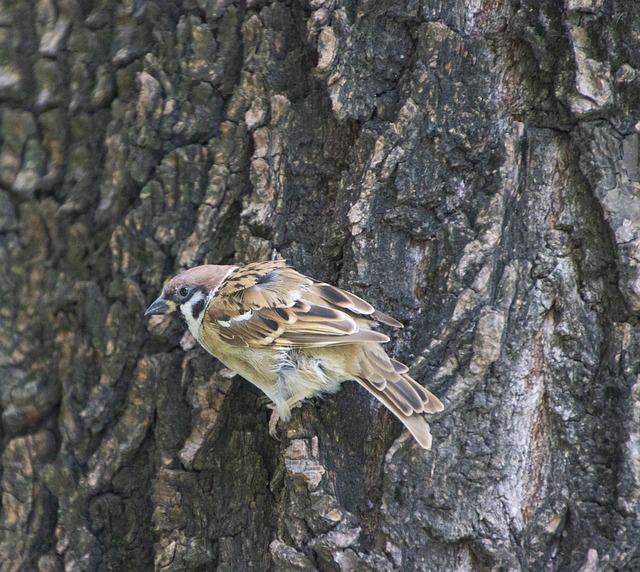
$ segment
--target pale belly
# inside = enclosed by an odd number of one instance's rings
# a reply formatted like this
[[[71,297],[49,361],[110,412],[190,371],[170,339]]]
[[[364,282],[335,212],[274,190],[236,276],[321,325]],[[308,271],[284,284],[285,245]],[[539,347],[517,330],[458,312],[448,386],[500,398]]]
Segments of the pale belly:
[[[312,355],[302,350],[283,348],[282,350],[228,346],[214,333],[206,332],[203,340],[199,340],[205,349],[226,366],[259,388],[275,403],[281,418],[285,419],[289,418],[289,410],[292,405],[314,395],[336,392],[343,381],[350,378],[345,372],[344,347],[313,348]]]

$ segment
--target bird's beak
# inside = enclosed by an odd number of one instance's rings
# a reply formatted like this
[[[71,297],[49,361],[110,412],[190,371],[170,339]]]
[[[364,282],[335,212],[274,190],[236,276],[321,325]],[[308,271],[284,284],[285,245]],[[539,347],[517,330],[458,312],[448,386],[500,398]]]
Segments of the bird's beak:
[[[165,314],[169,313],[174,312],[176,308],[176,304],[172,301],[168,300],[161,294],[146,310],[144,316],[156,314]]]

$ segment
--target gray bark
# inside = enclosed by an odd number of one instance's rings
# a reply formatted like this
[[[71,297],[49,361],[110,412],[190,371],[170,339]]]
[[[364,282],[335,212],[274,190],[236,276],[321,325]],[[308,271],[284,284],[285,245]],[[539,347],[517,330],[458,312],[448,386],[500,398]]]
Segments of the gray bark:
[[[0,570],[502,570],[640,570],[640,329],[640,4],[613,0],[490,2],[199,1],[60,2],[4,2],[0,8],[0,351],[1,462]],[[267,434],[268,411],[259,392],[213,360],[172,320],[141,318],[167,276],[193,264],[262,261],[279,254],[302,272],[352,290],[407,325],[388,345],[394,356],[411,366],[412,375],[442,398],[447,409],[432,420],[434,449],[427,453],[402,436],[401,425],[355,384],[296,410],[276,441]]]

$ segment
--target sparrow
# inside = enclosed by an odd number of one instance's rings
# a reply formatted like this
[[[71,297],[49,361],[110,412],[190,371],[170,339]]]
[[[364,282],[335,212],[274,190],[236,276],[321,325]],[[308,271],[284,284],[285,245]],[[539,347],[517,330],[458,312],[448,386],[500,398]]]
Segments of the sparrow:
[[[402,324],[352,293],[301,274],[280,259],[241,266],[203,265],[181,272],[166,283],[160,296],[147,308],[145,315],[178,313],[184,320],[194,338],[211,354],[226,366],[262,390],[275,406],[269,430],[273,435],[278,418],[289,421],[291,409],[312,396],[336,392],[344,381],[355,380],[387,407],[404,425],[423,448],[430,449],[432,441],[429,426],[422,415],[443,411],[444,407],[440,400],[409,376],[407,367],[387,355],[382,346],[391,338],[371,328],[378,323],[401,329]]]

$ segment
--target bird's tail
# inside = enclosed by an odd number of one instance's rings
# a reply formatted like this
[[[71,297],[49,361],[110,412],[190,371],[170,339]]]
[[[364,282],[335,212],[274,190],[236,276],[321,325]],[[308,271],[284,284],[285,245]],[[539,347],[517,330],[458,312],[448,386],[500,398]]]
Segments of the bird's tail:
[[[430,449],[432,440],[428,423],[424,420],[423,413],[432,414],[442,411],[444,407],[440,400],[428,390],[419,384],[407,374],[408,368],[399,362],[389,358],[381,347],[372,345],[364,348],[362,358],[359,363],[359,372],[353,377],[389,409],[405,426],[423,448]]]

